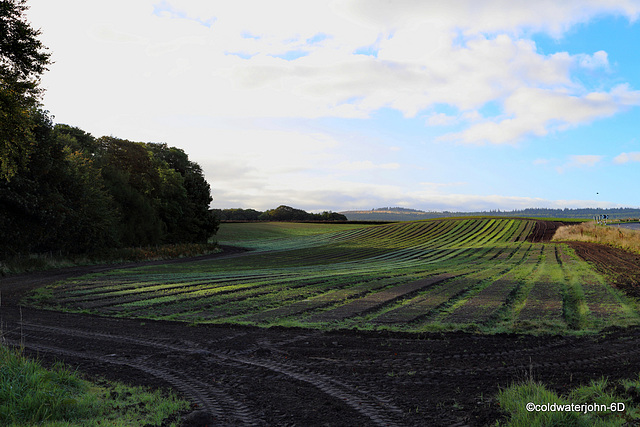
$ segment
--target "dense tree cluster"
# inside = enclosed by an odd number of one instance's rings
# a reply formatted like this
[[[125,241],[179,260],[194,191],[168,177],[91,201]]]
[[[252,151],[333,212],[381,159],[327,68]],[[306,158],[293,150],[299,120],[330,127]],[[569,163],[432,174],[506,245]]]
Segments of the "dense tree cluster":
[[[39,85],[41,74],[46,70],[50,60],[50,54],[38,39],[39,31],[32,29],[23,14],[27,11],[26,0],[0,0],[0,179],[14,176],[21,168],[26,166],[30,156],[36,148],[36,128],[38,124],[37,110],[40,106],[39,99],[41,92]]]
[[[316,214],[307,212],[303,210],[293,208],[285,205],[282,205],[274,209],[268,210],[263,212],[252,209],[214,209],[213,211],[218,218],[223,221],[347,221],[346,216],[335,212],[327,211]]]
[[[219,220],[224,221],[258,221],[263,212],[258,210],[250,209],[233,208],[231,209],[214,209],[212,210],[214,214]]]
[[[217,220],[209,210],[211,200],[210,189],[199,166],[190,160],[183,150],[161,144],[135,142],[111,137],[95,138],[80,129],[66,125],[52,125],[47,115],[40,113],[40,124],[36,129],[37,148],[30,157],[29,167],[23,168],[9,179],[0,181],[0,233],[3,237],[0,253],[4,255],[58,250],[71,253],[94,251],[110,247],[139,246],[166,243],[205,242],[217,231]]]
[[[38,87],[41,75],[49,64],[50,55],[38,39],[39,32],[31,28],[24,16],[26,0],[0,0],[0,257],[16,254],[52,251],[77,253],[124,246],[138,246],[163,243],[205,242],[217,230],[217,221],[209,210],[211,200],[210,189],[199,166],[190,160],[184,151],[162,144],[132,142],[112,137],[96,138],[80,129],[66,125],[53,125],[51,118],[40,102],[41,91]]]

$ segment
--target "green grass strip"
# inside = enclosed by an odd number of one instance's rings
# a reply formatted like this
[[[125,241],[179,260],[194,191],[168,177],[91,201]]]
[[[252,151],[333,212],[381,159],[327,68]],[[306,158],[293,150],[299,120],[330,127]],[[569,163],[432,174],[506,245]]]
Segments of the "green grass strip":
[[[97,425],[122,426],[143,425],[161,425],[170,416],[188,408],[190,403],[178,399],[173,395],[115,383],[94,384],[82,379],[74,372],[59,363],[48,369],[43,368],[39,362],[25,357],[20,351],[0,345],[0,425],[16,427],[33,426],[74,426]]]
[[[602,378],[575,389],[565,396],[560,396],[541,383],[530,379],[514,384],[498,393],[497,398],[501,408],[509,417],[507,422],[499,422],[498,426],[523,427],[569,426],[586,427],[636,425],[640,424],[640,412],[637,404],[633,403],[633,398],[640,386],[640,380],[621,380],[618,385],[609,383],[607,379]]]

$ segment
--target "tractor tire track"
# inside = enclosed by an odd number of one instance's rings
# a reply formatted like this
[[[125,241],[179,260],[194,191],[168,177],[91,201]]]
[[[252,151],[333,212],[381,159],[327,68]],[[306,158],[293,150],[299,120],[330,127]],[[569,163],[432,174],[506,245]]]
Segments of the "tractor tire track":
[[[50,337],[44,337],[28,333],[22,335],[20,339],[3,337],[8,344],[16,346],[23,346],[28,350],[39,353],[44,352],[59,356],[96,361],[106,365],[125,366],[135,369],[157,378],[165,382],[200,408],[209,412],[212,416],[230,426],[239,425],[255,426],[264,424],[255,417],[247,406],[229,396],[228,392],[214,387],[210,384],[190,377],[184,373],[174,369],[147,362],[143,359],[131,360],[113,354],[105,355],[97,352],[68,350],[57,346],[32,342],[32,340],[56,341]],[[34,331],[39,329],[33,325],[29,325],[25,329]],[[52,328],[44,327],[43,330],[60,330],[60,328]],[[116,340],[121,337],[102,335]],[[15,330],[8,335],[16,335]],[[132,343],[137,340],[124,340]],[[31,340],[25,343],[25,337]]]
[[[229,418],[232,420],[241,421],[241,425],[257,425],[261,423],[244,404],[232,398],[225,392],[207,383],[187,377],[185,373],[173,368],[161,367],[143,356],[131,361],[115,355],[105,356],[94,352],[66,350],[60,347],[31,342],[35,340],[50,340],[53,334],[87,342],[91,340],[99,340],[135,346],[139,353],[144,346],[150,349],[142,354],[148,354],[159,351],[194,357],[203,365],[225,365],[242,370],[267,370],[284,377],[306,383],[332,398],[340,401],[370,420],[370,425],[397,426],[402,417],[402,410],[392,404],[390,398],[378,396],[370,391],[365,391],[329,375],[317,373],[307,367],[301,368],[291,361],[284,363],[273,360],[249,358],[241,353],[255,353],[255,348],[240,352],[231,350],[217,351],[203,348],[200,344],[183,340],[172,343],[162,342],[126,335],[43,325],[27,321],[15,326],[7,335],[14,337],[19,334],[29,339],[23,344],[30,350],[47,352],[69,357],[89,359],[108,364],[129,366],[166,381],[170,385],[219,419]],[[281,346],[303,339],[308,339],[308,335],[294,337],[276,344]],[[12,343],[18,344],[17,338],[13,338]]]
[[[169,322],[106,318],[24,309],[22,321],[17,308],[0,307],[4,338],[16,346],[23,341],[27,349],[50,359],[59,358],[72,365],[116,372],[125,378],[144,377],[155,378],[161,386],[170,386],[213,415],[220,425],[314,425],[321,423],[340,425],[494,425],[500,412],[490,401],[480,404],[475,399],[481,395],[488,396],[533,372],[536,379],[561,388],[568,384],[573,387],[604,375],[610,378],[636,377],[640,367],[640,328],[618,329],[590,337],[496,335],[484,336],[462,333],[403,334],[344,331],[325,332],[314,330],[217,326],[190,326]]]

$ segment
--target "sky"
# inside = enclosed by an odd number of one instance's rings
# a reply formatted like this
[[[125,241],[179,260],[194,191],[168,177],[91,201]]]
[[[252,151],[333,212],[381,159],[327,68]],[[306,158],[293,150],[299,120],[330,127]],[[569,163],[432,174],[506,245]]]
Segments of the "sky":
[[[76,126],[97,137],[107,135],[136,141],[165,143],[182,149],[201,166],[212,188],[213,208],[269,209],[283,204],[314,212],[368,209],[389,206],[441,211],[511,210],[529,208],[640,207],[640,22],[640,0],[448,0],[339,0],[305,1],[113,0],[104,3],[82,0],[29,0],[28,18],[52,54],[53,64],[42,78],[43,104],[57,122]]]

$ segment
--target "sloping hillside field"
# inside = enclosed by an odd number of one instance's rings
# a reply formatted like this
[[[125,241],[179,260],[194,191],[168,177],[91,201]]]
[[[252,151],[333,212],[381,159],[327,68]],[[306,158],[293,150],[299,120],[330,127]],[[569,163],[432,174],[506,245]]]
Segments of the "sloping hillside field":
[[[39,291],[30,300],[42,306],[104,315],[185,321],[191,323],[230,323],[266,326],[294,326],[329,329],[384,329],[411,332],[446,330],[473,330],[483,332],[574,332],[599,330],[607,326],[639,324],[640,316],[635,302],[613,287],[589,264],[582,260],[566,244],[535,241],[545,236],[544,223],[522,219],[465,218],[408,222],[378,225],[261,223],[255,224],[223,224],[219,234],[220,244],[246,247],[250,251],[233,256],[187,263],[150,266],[112,271],[67,280]]]

